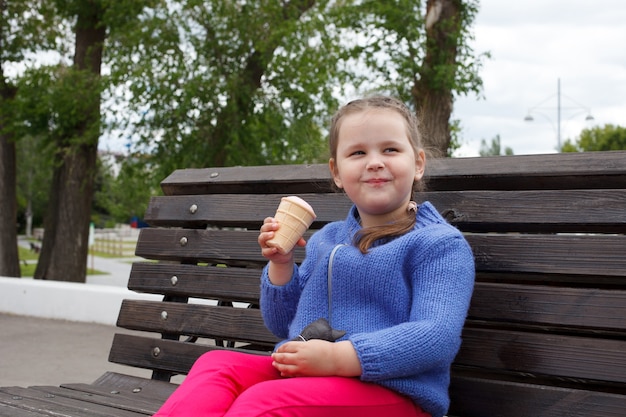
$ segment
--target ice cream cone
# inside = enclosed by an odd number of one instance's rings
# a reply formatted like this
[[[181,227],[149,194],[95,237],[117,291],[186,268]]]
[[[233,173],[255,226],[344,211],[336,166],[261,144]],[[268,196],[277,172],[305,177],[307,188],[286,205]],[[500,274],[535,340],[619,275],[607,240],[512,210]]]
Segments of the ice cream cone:
[[[290,196],[288,197],[283,197],[279,206],[276,212],[275,217],[279,225],[278,231],[276,230],[274,238],[267,241],[268,246],[277,248],[279,253],[284,254],[288,253],[293,249],[300,238],[316,218],[313,208],[304,200],[296,196]]]

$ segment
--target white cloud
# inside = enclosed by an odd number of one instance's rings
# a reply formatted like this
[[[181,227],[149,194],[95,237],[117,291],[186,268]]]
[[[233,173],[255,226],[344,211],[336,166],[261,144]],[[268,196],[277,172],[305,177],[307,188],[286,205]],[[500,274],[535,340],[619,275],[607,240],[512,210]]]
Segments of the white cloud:
[[[486,61],[481,74],[484,84],[484,101],[472,96],[456,99],[454,117],[461,120],[465,144],[458,153],[459,157],[477,155],[482,138],[489,141],[499,134],[503,145],[513,148],[515,154],[549,153],[555,151],[557,144],[557,79],[561,79],[561,137],[575,139],[583,128],[610,123],[626,127],[626,49],[621,45],[626,38],[626,4],[620,0],[574,1],[563,0],[511,2],[496,0],[481,0],[481,7],[475,26],[474,50],[478,53],[489,51],[493,57]],[[528,123],[523,120],[528,110],[542,102],[540,112],[544,115],[532,113],[536,121]],[[592,123],[585,121],[585,108],[589,108],[595,119]]]

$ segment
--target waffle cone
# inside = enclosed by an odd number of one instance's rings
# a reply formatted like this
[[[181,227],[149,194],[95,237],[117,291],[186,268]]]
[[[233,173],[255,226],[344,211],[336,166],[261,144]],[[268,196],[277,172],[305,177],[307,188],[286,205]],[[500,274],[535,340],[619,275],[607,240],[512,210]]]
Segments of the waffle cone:
[[[277,248],[279,253],[284,254],[291,252],[298,241],[316,218],[316,216],[311,206],[299,197],[293,196],[283,197],[274,217],[280,226],[275,233],[275,237],[267,242],[268,246]]]

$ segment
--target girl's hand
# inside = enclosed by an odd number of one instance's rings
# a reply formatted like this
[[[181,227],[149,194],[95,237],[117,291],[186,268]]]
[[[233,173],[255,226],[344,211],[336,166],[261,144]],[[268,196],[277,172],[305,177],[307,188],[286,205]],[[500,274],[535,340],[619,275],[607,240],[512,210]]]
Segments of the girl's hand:
[[[279,227],[278,222],[272,217],[267,217],[261,227],[258,239],[259,246],[261,247],[262,255],[270,261],[269,268],[269,273],[270,281],[276,285],[284,285],[291,280],[293,270],[294,260],[293,251],[283,255],[278,252],[277,248],[268,246],[267,241],[273,238],[275,232]],[[296,246],[303,246],[307,243],[301,237]]]
[[[275,232],[279,227],[279,223],[272,217],[267,217],[261,227],[258,239],[259,246],[261,247],[262,255],[269,260],[278,264],[293,263],[293,251],[284,255],[280,254],[276,247],[269,247],[266,243],[274,237]],[[298,246],[304,246],[304,239],[301,238],[297,243]]]
[[[306,376],[341,376],[352,377],[361,375],[361,366],[351,342],[343,341],[335,343],[314,339],[305,342],[291,341],[282,345],[272,355],[274,367],[280,372],[281,376],[289,377]]]

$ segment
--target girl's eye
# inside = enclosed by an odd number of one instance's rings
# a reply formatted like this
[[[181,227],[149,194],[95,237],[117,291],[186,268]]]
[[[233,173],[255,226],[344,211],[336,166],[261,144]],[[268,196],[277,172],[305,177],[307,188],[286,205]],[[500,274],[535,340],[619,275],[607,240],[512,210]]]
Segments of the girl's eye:
[[[383,151],[387,153],[395,152],[399,151],[395,148],[387,148]]]
[[[355,151],[351,153],[350,156],[363,155],[366,153],[363,151]]]

